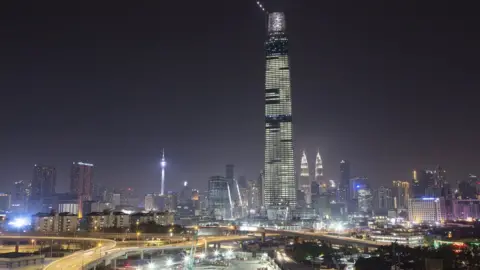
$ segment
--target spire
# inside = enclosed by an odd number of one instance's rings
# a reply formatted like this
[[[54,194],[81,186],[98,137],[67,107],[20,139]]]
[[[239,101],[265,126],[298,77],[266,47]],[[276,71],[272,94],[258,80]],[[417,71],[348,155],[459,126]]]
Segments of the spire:
[[[319,149],[318,148],[316,157],[315,172],[315,178],[324,176],[323,175],[323,162],[320,155]]]
[[[303,152],[301,162],[301,176],[309,177],[308,163],[306,153],[304,149]]]

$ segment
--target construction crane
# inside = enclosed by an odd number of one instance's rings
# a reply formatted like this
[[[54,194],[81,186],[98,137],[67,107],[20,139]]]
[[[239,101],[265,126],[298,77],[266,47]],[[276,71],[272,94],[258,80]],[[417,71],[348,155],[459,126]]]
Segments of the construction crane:
[[[194,229],[194,234],[190,251],[190,255],[186,257],[185,266],[186,266],[185,269],[189,270],[193,270],[195,267],[195,257],[196,249],[198,242],[198,226],[195,226]]]

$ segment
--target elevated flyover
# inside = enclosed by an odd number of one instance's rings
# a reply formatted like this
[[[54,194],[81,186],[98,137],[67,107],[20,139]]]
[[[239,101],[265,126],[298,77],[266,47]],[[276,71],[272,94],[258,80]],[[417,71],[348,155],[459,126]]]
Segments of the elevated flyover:
[[[84,251],[80,251],[55,261],[48,265],[44,270],[71,269],[96,269],[96,266],[101,265],[112,265],[116,268],[116,258],[124,256],[133,253],[139,253],[143,258],[143,253],[151,251],[156,251],[174,249],[190,248],[194,242],[191,241],[187,241],[181,243],[171,244],[160,246],[150,246],[140,247],[136,246],[130,247],[119,247],[108,245],[95,247],[95,248]],[[199,239],[197,243],[200,246],[205,245],[205,241],[208,243],[216,243],[252,239],[252,237],[244,236],[220,236],[216,237],[207,237]],[[136,244],[134,240],[132,244]]]
[[[330,235],[325,233],[321,233],[298,231],[283,230],[269,229],[264,230],[268,233],[275,233],[286,236],[297,236],[310,239],[316,239],[326,241],[332,244],[343,245],[351,245],[359,247],[370,248],[377,248],[383,246],[389,246],[391,243],[384,243],[373,241],[348,237],[335,235]]]

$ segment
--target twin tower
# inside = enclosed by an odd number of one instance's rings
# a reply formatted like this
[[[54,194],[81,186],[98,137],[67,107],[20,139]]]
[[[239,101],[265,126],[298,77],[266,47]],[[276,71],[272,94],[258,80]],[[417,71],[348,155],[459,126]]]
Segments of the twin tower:
[[[307,156],[305,151],[303,151],[301,162],[301,168],[299,182],[299,189],[305,197],[304,199],[306,204],[309,205],[311,204],[312,188],[312,180],[310,176],[310,172],[308,164]],[[319,185],[324,185],[323,172],[323,163],[319,151],[318,151],[316,156],[314,176],[314,182]],[[299,201],[304,198],[298,198]]]

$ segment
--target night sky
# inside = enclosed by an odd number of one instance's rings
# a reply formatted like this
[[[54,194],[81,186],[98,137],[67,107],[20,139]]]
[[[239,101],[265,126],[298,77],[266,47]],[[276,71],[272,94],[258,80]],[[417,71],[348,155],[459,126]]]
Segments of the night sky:
[[[237,175],[246,175],[248,180],[256,178],[263,167],[264,123],[264,18],[253,0],[220,0],[200,1],[113,1],[74,2],[17,1],[12,7],[3,2],[0,14],[0,189],[10,191],[13,180],[31,180],[34,163],[52,165],[57,168],[57,191],[68,190],[70,163],[81,160],[95,163],[95,181],[115,187],[135,187],[141,193],[159,191],[161,150],[165,148],[168,162],[167,189],[178,189],[186,179],[196,188],[206,188],[209,175],[224,174],[224,165],[231,162],[237,166]],[[306,149],[313,166],[315,152],[318,147],[324,159],[327,179],[339,179],[339,160],[349,159],[353,175],[369,176],[373,185],[391,185],[391,180],[410,179],[412,168],[434,167],[437,163],[446,168],[449,181],[463,180],[468,173],[480,173],[480,136],[478,94],[480,87],[479,19],[474,5],[426,1],[367,1],[271,0],[266,6],[280,6],[286,12],[290,42],[295,150],[297,163],[302,149]]]

